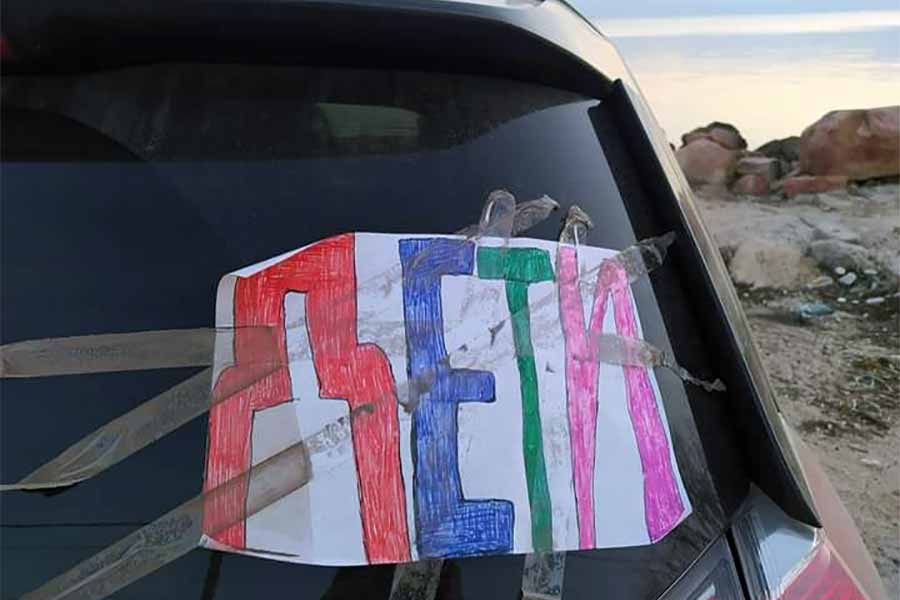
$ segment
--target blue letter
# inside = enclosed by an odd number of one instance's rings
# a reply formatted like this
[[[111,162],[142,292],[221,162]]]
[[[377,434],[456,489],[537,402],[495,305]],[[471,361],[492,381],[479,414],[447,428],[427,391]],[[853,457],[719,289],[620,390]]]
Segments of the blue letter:
[[[415,513],[418,551],[421,557],[445,557],[511,552],[514,516],[512,503],[504,500],[467,500],[463,498],[458,461],[458,438],[457,404],[461,402],[492,402],[494,398],[494,378],[490,372],[465,369],[451,369],[444,339],[441,294],[441,276],[446,275],[471,275],[473,270],[474,244],[464,240],[432,238],[401,240],[399,249],[403,273],[403,295],[410,389],[409,403],[414,407],[412,432],[413,444]]]

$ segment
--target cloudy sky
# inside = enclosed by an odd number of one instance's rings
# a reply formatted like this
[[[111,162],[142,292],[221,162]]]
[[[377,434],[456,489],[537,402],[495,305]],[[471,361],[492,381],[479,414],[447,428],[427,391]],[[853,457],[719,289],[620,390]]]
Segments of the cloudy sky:
[[[630,2],[623,2],[619,0],[568,0],[587,16],[616,18],[621,17],[652,17],[708,15],[811,12],[877,10],[897,10],[900,5],[897,0],[641,0]]]

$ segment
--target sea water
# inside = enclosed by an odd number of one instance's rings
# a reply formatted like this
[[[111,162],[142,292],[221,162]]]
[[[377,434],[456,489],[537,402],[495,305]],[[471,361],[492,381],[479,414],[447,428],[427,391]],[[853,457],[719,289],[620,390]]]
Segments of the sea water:
[[[737,125],[752,149],[774,138],[800,134],[804,128],[831,110],[900,104],[900,10],[854,12],[639,19],[592,19],[599,29],[613,41],[629,65],[656,116],[671,141],[678,145],[681,134],[716,119]]]

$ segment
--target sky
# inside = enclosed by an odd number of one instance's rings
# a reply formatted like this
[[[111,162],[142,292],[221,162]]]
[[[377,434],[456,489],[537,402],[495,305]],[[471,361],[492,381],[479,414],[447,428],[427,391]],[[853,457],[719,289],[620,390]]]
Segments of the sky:
[[[635,2],[623,2],[619,0],[568,0],[587,17],[630,18],[641,18],[683,16],[779,13],[880,10],[897,10],[900,6],[900,1],[896,0],[639,0]]]
[[[673,142],[695,127],[716,120],[734,123],[753,147],[775,138],[795,135],[830,110],[895,105],[900,97],[900,0],[631,0],[569,0],[612,40],[629,65],[660,124]]]

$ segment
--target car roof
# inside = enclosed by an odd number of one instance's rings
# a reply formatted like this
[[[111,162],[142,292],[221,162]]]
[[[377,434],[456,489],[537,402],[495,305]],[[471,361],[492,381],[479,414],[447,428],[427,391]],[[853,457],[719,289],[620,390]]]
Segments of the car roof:
[[[301,56],[308,65],[310,57],[319,57],[325,63],[417,68],[487,74],[522,79],[598,97],[612,82],[628,74],[614,46],[571,6],[558,0],[507,3],[434,0],[384,0],[376,3],[351,0],[268,2],[240,0],[236,2],[112,3],[94,0],[73,4],[56,0],[38,3],[15,0],[4,4],[3,34],[8,46],[7,72],[85,69],[164,60],[253,60],[288,62]],[[466,44],[460,44],[460,31],[465,31]],[[327,30],[314,24],[329,23]]]

